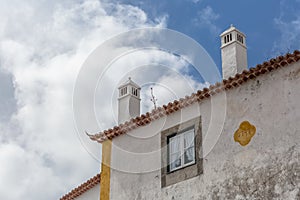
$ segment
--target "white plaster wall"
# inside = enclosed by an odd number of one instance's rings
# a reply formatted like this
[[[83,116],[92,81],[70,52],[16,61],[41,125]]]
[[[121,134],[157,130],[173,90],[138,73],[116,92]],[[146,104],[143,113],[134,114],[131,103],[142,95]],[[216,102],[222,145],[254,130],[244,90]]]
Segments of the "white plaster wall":
[[[118,100],[118,122],[119,124],[124,122],[132,118],[140,115],[140,99],[131,95],[132,94],[127,94],[126,96],[122,97]],[[129,87],[127,88],[131,90],[131,87]]]
[[[222,51],[222,67],[223,79],[227,79],[232,76],[233,76],[237,73],[240,73],[248,67],[247,60],[247,51],[246,47],[242,46],[239,42],[235,41],[222,48],[221,53]]]
[[[222,48],[221,52],[222,58],[222,69],[223,79],[226,79],[233,75],[237,73],[237,67],[236,69],[237,64],[236,53],[236,47],[232,42],[231,44],[226,46]]]
[[[92,188],[76,198],[74,199],[77,200],[99,200],[100,198],[100,183],[96,185]]]
[[[118,101],[118,124],[122,123],[129,119],[130,119],[129,108],[129,104],[130,96],[128,95],[124,97],[121,97]]]
[[[237,72],[240,73],[244,70],[248,68],[247,54],[247,50],[246,47],[241,45],[237,42],[236,48],[237,56]]]
[[[111,200],[122,199],[219,199],[300,199],[300,146],[300,107],[299,103],[300,95],[300,62],[292,65],[261,76],[227,92],[226,97],[221,94],[214,96],[209,100],[204,101],[199,105],[195,104],[181,111],[156,121],[145,127],[141,127],[127,134],[113,139],[111,179]],[[160,165],[161,161],[160,152],[160,131],[168,128],[198,116],[201,112],[203,140],[203,175],[166,187],[161,189]],[[233,141],[233,135],[243,120],[248,121],[256,127],[256,133],[249,144],[244,147]],[[222,111],[225,107],[225,119]],[[220,137],[218,130],[222,127]]]

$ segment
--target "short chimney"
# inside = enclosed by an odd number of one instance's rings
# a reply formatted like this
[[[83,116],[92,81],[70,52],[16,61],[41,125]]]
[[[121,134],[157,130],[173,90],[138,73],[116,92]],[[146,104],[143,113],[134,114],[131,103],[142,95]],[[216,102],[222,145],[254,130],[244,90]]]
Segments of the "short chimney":
[[[221,39],[221,47],[222,65],[222,69],[223,79],[227,79],[230,77],[234,76],[235,74],[240,73],[244,70],[248,68],[247,59],[247,55],[246,38],[245,34],[240,31],[236,29],[232,24],[231,27],[225,31],[220,35]]]
[[[131,119],[140,115],[140,90],[140,86],[133,82],[130,77],[129,78],[125,83],[120,86],[119,86],[118,111],[118,124],[120,124]]]

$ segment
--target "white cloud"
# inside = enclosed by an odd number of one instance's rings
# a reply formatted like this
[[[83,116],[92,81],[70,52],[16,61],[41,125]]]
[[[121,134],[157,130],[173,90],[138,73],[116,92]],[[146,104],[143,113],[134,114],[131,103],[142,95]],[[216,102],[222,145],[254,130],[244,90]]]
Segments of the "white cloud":
[[[151,94],[151,88],[153,88],[153,93],[157,102],[157,106],[161,106],[173,101],[173,100],[181,98],[191,94],[196,91],[204,88],[209,86],[209,83],[205,82],[206,83],[200,83],[196,81],[191,77],[187,75],[183,75],[174,73],[168,73],[170,74],[166,74],[158,79],[155,83],[147,85],[144,89],[145,92],[142,94],[142,98],[143,108],[146,111],[152,110],[154,107],[153,102],[149,99],[152,99]]]
[[[34,153],[29,153],[24,149],[17,144],[9,143],[11,144],[2,144],[0,147],[0,161],[1,165],[0,172],[1,179],[0,180],[0,189],[1,199],[41,199],[47,193],[47,199],[53,199],[57,198],[57,192],[62,192],[63,185],[59,179],[61,179],[55,175],[50,167],[45,164],[43,159],[39,156]],[[45,187],[48,185],[50,187]]]
[[[80,140],[75,129],[72,106],[72,94],[75,81],[81,66],[89,54],[102,42],[117,34],[135,27],[147,27],[151,26],[162,27],[166,26],[166,18],[162,16],[152,20],[148,18],[146,13],[139,8],[129,5],[107,3],[103,4],[97,0],[77,1],[53,1],[45,3],[38,1],[22,2],[13,0],[1,6],[0,11],[0,67],[12,75],[15,89],[16,111],[8,124],[0,124],[0,164],[0,199],[49,199],[56,199],[60,196],[90,177],[98,173],[99,163],[92,158],[85,148],[99,158],[101,146],[85,137]],[[116,73],[110,73],[105,81],[106,87],[104,92],[116,89],[116,85],[128,75],[136,76],[136,81],[142,84],[146,84],[152,81],[157,83],[145,85],[146,92],[150,85],[154,87],[160,105],[177,97],[185,95],[204,86],[195,81],[188,75],[180,76],[180,72],[185,71],[186,63],[174,56],[159,52],[149,52],[139,51],[131,57],[129,56],[115,66],[129,64],[138,66],[149,63],[159,63],[172,67],[177,76],[168,71],[159,71],[152,68],[140,68],[127,74],[123,70]],[[98,105],[97,111],[103,115],[103,126],[107,128],[113,124],[110,107],[111,99],[104,99],[103,103]],[[93,130],[94,125],[87,118],[85,122],[86,128]],[[165,92],[166,87],[171,88],[172,92]],[[140,73],[140,69],[145,69],[144,73]],[[86,98],[82,96],[82,103]],[[146,101],[144,107],[148,107]]]
[[[158,104],[160,106],[176,99],[189,95],[193,92],[203,87],[203,84],[195,81],[193,77],[188,75],[188,71],[189,65],[185,60],[180,57],[155,49],[157,50],[142,50],[136,51],[119,58],[118,60],[113,63],[105,73],[105,77],[102,78],[98,84],[96,94],[96,115],[101,123],[100,127],[103,129],[109,128],[114,125],[117,120],[117,98],[118,86],[124,82],[129,76],[142,87],[141,95],[142,113],[149,112],[152,108],[150,100],[150,89],[152,86],[155,90],[155,96],[159,99]],[[107,98],[102,98],[104,93]],[[108,115],[113,111],[114,115]],[[206,87],[207,83],[204,84]]]
[[[9,124],[0,124],[0,161],[1,165],[0,172],[0,199],[51,199],[56,199],[91,176],[95,175],[99,169],[99,163],[92,158],[81,144],[78,138],[74,125],[72,107],[72,93],[78,70],[90,52],[103,41],[116,34],[134,27],[151,26],[164,26],[164,21],[154,22],[148,19],[146,14],[138,8],[131,6],[119,4],[115,6],[111,4],[104,5],[97,1],[90,0],[82,2],[64,1],[55,1],[44,3],[36,1],[26,2],[10,1],[0,7],[0,53],[1,67],[13,76],[15,98],[17,102],[17,111],[13,115]],[[99,157],[101,145],[88,140],[90,150]]]
[[[201,28],[208,28],[213,35],[215,35],[219,34],[220,30],[220,29],[215,23],[215,21],[219,19],[219,14],[215,13],[215,11],[209,6],[206,7],[202,9],[203,10],[198,11],[197,17],[194,19],[193,20],[194,23]]]

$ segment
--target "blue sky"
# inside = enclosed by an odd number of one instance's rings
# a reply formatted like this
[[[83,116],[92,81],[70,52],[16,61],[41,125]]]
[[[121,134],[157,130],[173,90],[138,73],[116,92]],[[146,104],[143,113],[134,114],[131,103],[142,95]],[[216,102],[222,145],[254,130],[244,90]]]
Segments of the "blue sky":
[[[73,92],[82,66],[93,51],[104,42],[116,35],[136,28],[147,27],[159,27],[172,29],[188,35],[204,47],[220,69],[221,65],[220,42],[219,34],[233,24],[247,35],[248,57],[248,66],[253,66],[278,55],[300,48],[300,0],[229,0],[225,1],[209,0],[147,0],[143,1],[129,0],[102,0],[66,0],[38,1],[0,0],[0,164],[0,199],[25,200],[56,199],[99,172],[101,145],[88,139],[83,130],[93,133],[114,126],[116,119],[117,85],[131,75],[137,83],[142,84],[142,111],[151,109],[152,104],[149,100],[149,88],[155,86],[154,91],[160,105],[189,94],[208,85],[210,83],[200,83],[187,73],[170,73],[170,71],[189,72],[186,67],[187,63],[165,52],[147,51],[140,51],[122,58],[102,81],[99,93],[95,89],[96,105],[90,110],[78,108],[81,119],[81,126],[74,121]],[[83,92],[76,101],[81,105],[89,105],[92,99],[88,99]],[[134,73],[130,74],[128,64],[142,66],[148,63],[148,67],[136,69]],[[158,69],[153,64],[159,62],[171,68]],[[91,119],[90,114],[98,114],[98,121]],[[91,77],[86,76],[86,81]]]
[[[151,17],[155,17],[161,15],[167,15],[167,27],[183,33],[191,37],[200,43],[209,53],[219,67],[221,66],[220,57],[220,41],[218,35],[232,24],[233,24],[239,29],[247,35],[248,53],[248,63],[250,67],[254,66],[277,55],[286,53],[299,48],[299,42],[285,42],[283,37],[289,31],[295,31],[300,25],[291,23],[299,20],[300,1],[294,0],[289,1],[269,0],[262,1],[256,0],[248,0],[244,1],[232,0],[225,1],[211,0],[201,0],[197,1],[189,0],[175,0],[171,1],[161,0],[148,0],[142,1],[126,0],[119,2],[124,2],[141,7]],[[285,26],[289,30],[281,30]],[[299,40],[299,32],[298,37],[294,40]],[[279,43],[277,48],[275,43]],[[200,21],[204,19],[208,21]]]

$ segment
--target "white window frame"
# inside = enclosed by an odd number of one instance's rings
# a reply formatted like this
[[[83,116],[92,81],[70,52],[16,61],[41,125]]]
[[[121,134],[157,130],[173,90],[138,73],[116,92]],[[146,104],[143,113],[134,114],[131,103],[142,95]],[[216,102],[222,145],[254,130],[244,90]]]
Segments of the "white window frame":
[[[174,171],[185,167],[190,165],[195,164],[196,161],[195,156],[196,156],[195,149],[195,129],[193,128],[186,130],[183,132],[177,135],[171,136],[169,139],[169,145],[173,139],[179,139],[180,141],[179,150],[172,152],[171,151],[171,147],[172,146],[168,145],[168,158],[169,172],[173,172]],[[180,153],[181,165],[177,167],[173,168],[171,168],[172,160],[172,155],[176,154],[179,153]],[[191,162],[185,163],[185,158],[184,154],[187,149],[191,148],[192,146],[194,151],[193,155],[194,155],[193,159]],[[193,142],[188,147],[184,147],[184,136],[190,133],[191,131],[193,134]]]

